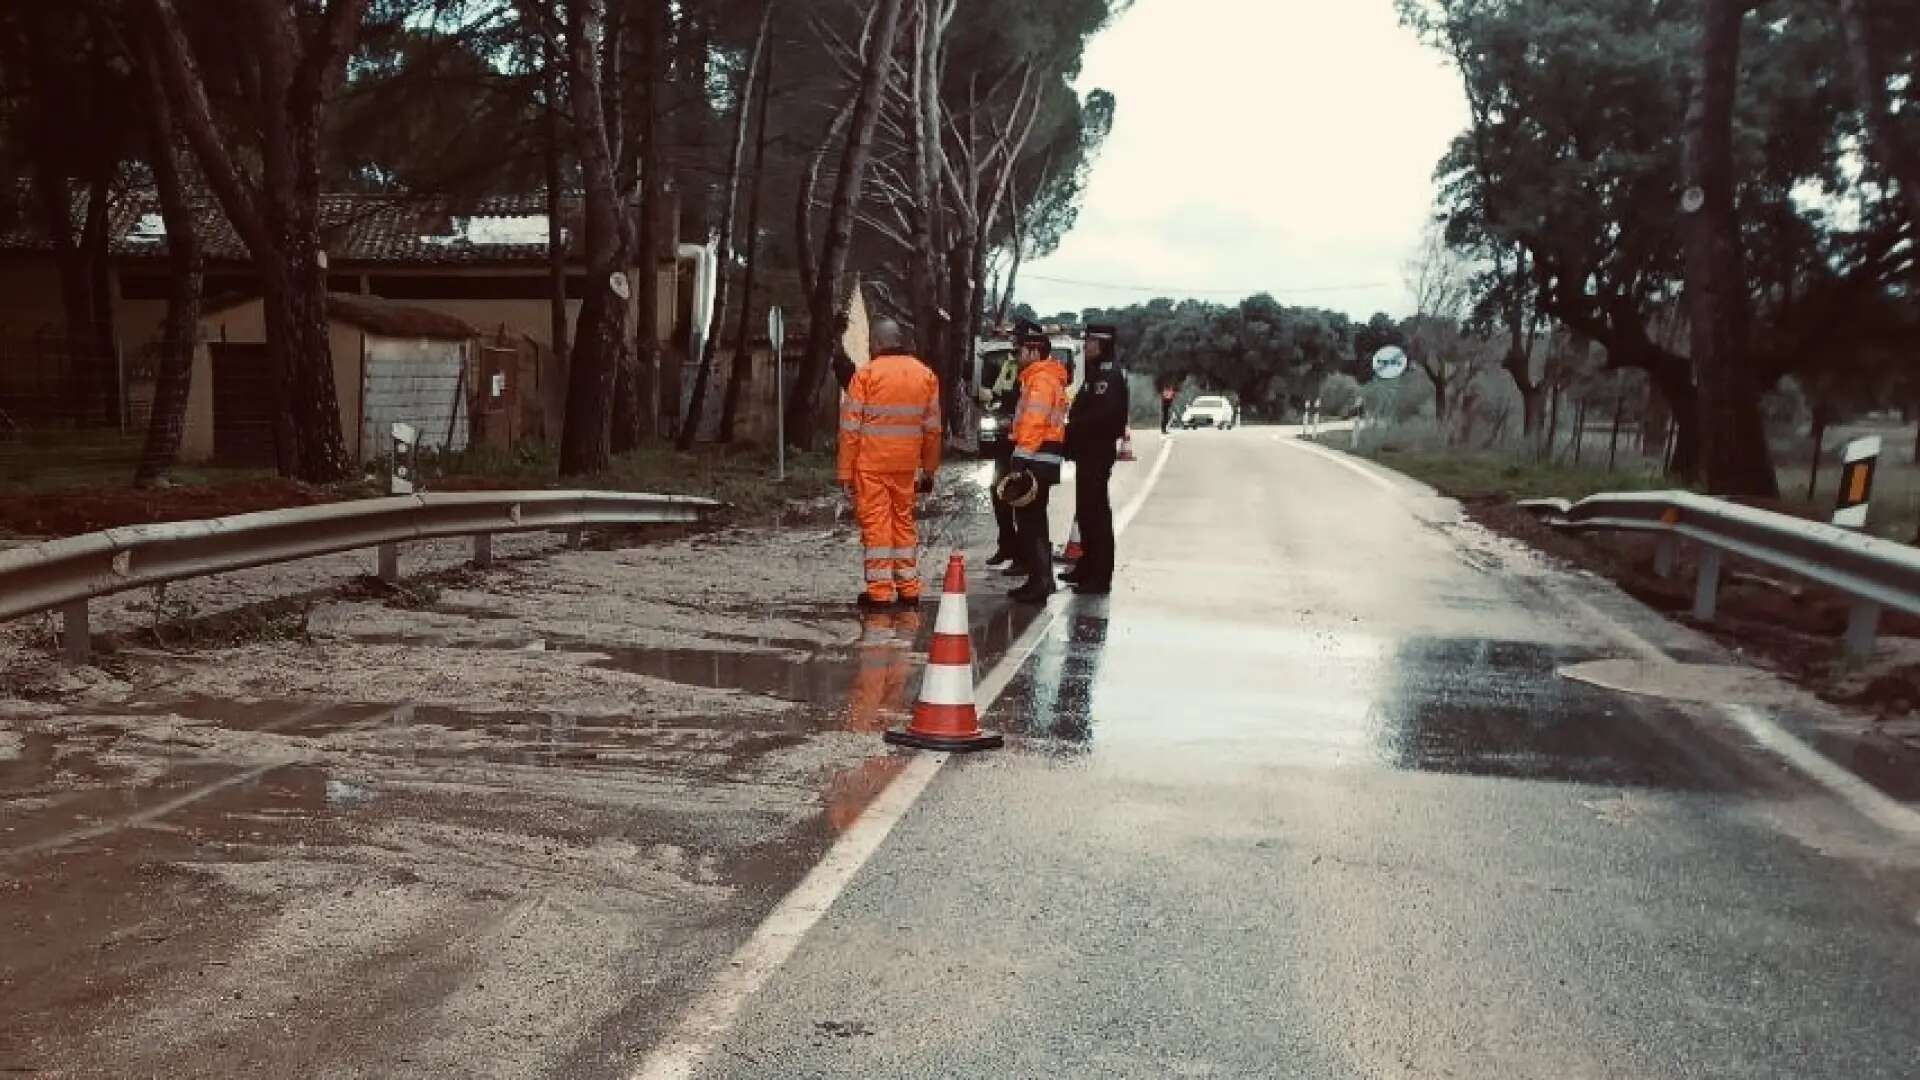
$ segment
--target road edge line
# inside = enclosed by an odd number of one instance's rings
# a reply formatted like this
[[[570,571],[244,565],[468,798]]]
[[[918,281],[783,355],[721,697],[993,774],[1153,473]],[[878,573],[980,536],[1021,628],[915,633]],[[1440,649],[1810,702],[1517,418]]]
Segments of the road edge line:
[[[689,1080],[713,1052],[749,998],[766,984],[836,901],[922,795],[952,755],[922,751],[881,792],[803,878],[764,919],[698,995],[666,1037],[647,1052],[640,1065],[627,1075],[633,1080]],[[983,715],[990,710],[1051,629],[1072,596],[1058,593],[981,681],[976,691],[976,705]],[[1166,440],[1140,489],[1116,518],[1115,535],[1123,534],[1147,502],[1170,458],[1173,441]]]
[[[1403,495],[1429,495],[1438,494],[1432,488],[1404,475],[1379,466],[1363,464],[1361,459],[1304,439],[1281,439],[1282,444],[1324,459],[1361,476],[1377,486],[1391,493]]]
[[[1835,796],[1865,819],[1904,838],[1920,838],[1920,814],[1819,752],[1781,724],[1753,706],[1711,702],[1705,706],[1732,723],[1759,747]],[[1559,588],[1553,590],[1618,644],[1648,663],[1673,665],[1678,664],[1665,650],[1620,619],[1600,609],[1586,599]]]

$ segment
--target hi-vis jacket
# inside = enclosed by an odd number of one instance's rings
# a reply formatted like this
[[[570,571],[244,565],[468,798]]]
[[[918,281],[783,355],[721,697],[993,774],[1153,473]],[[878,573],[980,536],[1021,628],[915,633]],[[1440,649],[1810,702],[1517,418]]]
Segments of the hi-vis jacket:
[[[905,353],[878,356],[855,374],[847,387],[842,413],[837,473],[840,482],[850,482],[856,473],[913,475],[918,469],[932,475],[940,465],[942,429],[937,376],[918,359]]]
[[[1069,407],[1067,388],[1069,379],[1065,367],[1056,360],[1049,358],[1030,365],[1020,372],[1021,396],[1014,417],[1012,467],[1026,470],[1044,482],[1057,483],[1065,460],[1066,421]]]

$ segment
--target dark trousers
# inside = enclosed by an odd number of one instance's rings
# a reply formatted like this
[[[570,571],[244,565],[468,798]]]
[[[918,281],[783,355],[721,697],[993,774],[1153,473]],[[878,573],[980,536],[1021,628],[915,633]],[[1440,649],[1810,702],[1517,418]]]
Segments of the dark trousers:
[[[1077,583],[1096,586],[1110,585],[1114,573],[1116,544],[1110,490],[1110,481],[1114,465],[1113,457],[1078,460],[1075,496],[1075,510],[1082,541],[1082,558],[1076,565],[1074,575]]]
[[[1018,540],[1015,510],[995,495],[990,496],[997,527],[996,553],[1016,556],[1021,549]],[[1009,473],[1013,447],[1010,441],[994,449],[993,481],[995,485]]]
[[[1173,416],[1174,404],[1170,401],[1163,400],[1162,405],[1162,419],[1160,429],[1163,434],[1167,433]]]
[[[1018,551],[1016,564],[1027,572],[1027,578],[1023,588],[1052,592],[1055,588],[1052,551],[1049,533],[1048,509],[1052,484],[1043,480],[1039,483],[1037,497],[1028,505],[1015,510]]]

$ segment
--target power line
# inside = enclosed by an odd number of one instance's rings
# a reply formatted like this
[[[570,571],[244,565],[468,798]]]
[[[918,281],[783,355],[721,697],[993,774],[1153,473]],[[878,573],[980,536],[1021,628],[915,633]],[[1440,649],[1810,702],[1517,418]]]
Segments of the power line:
[[[1156,294],[1160,296],[1195,295],[1228,295],[1242,297],[1257,295],[1263,292],[1282,296],[1357,291],[1394,287],[1393,282],[1373,282],[1279,290],[1269,289],[1242,290],[1236,289],[1197,289],[1180,287],[1131,285],[1088,281],[1028,273],[1023,277],[1048,283],[1093,288]]]

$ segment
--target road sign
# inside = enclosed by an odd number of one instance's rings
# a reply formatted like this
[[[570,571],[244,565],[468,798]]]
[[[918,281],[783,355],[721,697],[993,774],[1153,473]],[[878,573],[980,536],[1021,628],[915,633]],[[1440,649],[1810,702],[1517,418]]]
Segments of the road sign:
[[[772,306],[768,315],[768,333],[776,382],[777,470],[777,479],[784,481],[784,353],[785,325],[783,311],[779,306]]]
[[[1405,374],[1409,365],[1407,354],[1398,346],[1388,345],[1377,351],[1372,358],[1372,367],[1376,378],[1390,381],[1398,378]]]

